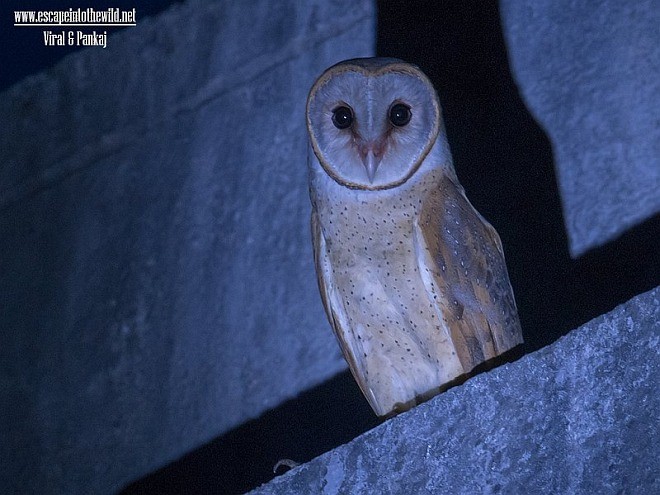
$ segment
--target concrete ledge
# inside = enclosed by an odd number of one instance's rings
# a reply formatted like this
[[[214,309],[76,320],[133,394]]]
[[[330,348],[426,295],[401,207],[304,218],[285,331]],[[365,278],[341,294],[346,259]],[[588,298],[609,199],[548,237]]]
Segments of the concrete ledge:
[[[481,375],[331,451],[255,490],[251,494],[290,494],[399,493],[404,494],[461,493],[570,493],[575,494],[660,493],[660,447],[658,443],[660,400],[658,385],[660,381],[660,291],[658,287],[589,322],[552,345],[511,364]]]

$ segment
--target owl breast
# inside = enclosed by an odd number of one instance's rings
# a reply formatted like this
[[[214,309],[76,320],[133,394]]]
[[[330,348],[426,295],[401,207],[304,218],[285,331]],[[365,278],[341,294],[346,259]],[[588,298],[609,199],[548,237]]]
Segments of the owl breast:
[[[423,181],[417,185],[398,189],[395,195],[387,191],[347,191],[343,194],[323,195],[316,198],[316,206],[332,271],[333,284],[336,288],[347,319],[353,353],[363,371],[366,384],[385,411],[394,408],[397,403],[407,403],[461,374],[463,370],[456,354],[444,316],[438,310],[438,301],[432,301],[419,272],[419,262],[413,238],[413,223],[418,214],[426,185]]]

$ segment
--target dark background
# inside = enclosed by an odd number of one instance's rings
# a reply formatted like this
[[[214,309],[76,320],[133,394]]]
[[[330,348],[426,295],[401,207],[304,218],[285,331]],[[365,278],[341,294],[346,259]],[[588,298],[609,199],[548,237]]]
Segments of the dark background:
[[[549,139],[528,112],[511,75],[496,2],[465,1],[411,3],[403,1],[378,1],[377,54],[396,57],[418,64],[433,81],[439,93],[457,173],[473,205],[496,227],[502,239],[526,342],[510,359],[546,346],[573,329],[634,296],[660,284],[660,221],[656,217],[626,232],[623,236],[574,260],[570,259]],[[350,440],[379,423],[347,371],[324,384],[243,425],[125,489],[123,493],[242,493],[272,478],[272,468],[278,459],[287,458],[304,462]],[[1,3],[0,52],[0,91],[29,75],[47,69],[75,48],[43,46],[41,28],[13,27],[13,10],[69,8],[60,2],[10,0]],[[146,2],[115,0],[109,2],[76,0],[74,8],[137,7],[137,22],[176,3],[169,0]]]
[[[116,7],[125,10],[136,8],[137,25],[145,17],[155,15],[178,2],[171,0],[73,0],[69,1],[55,0],[1,0],[0,8],[0,92],[31,74],[40,72],[53,66],[63,57],[85,47],[45,47],[43,41],[43,27],[14,27],[14,11],[41,10],[65,10],[92,7],[98,10]],[[132,28],[103,28],[92,28],[98,32],[106,30],[109,35],[122,29]],[[54,33],[63,28],[52,27]],[[88,33],[93,29],[82,29]]]

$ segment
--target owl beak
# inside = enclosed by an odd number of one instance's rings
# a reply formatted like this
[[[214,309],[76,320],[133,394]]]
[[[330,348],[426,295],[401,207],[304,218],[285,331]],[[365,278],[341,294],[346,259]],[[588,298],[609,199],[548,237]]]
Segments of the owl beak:
[[[376,171],[379,165],[381,160],[381,156],[377,155],[371,150],[369,150],[363,160],[364,165],[366,169],[367,175],[369,179],[370,183],[373,183]]]
[[[378,140],[365,142],[361,147],[362,160],[366,170],[370,183],[373,183],[376,172],[384,153],[385,147],[384,143],[379,138]]]

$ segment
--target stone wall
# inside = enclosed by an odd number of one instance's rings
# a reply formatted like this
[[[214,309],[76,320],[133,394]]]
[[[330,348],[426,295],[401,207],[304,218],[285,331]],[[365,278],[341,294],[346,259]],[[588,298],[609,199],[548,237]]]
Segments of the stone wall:
[[[660,110],[660,10],[654,0],[644,0],[623,3],[604,0],[581,2],[570,0],[504,0],[500,2],[504,33],[509,51],[512,71],[529,108],[551,139],[571,253],[576,257],[615,238],[632,226],[660,213],[660,126],[657,121]]]
[[[89,49],[69,56],[50,71],[29,78],[0,95],[0,387],[2,391],[0,484],[4,493],[109,493],[264,411],[346,368],[323,313],[314,276],[309,228],[304,107],[308,87],[324,68],[342,59],[373,54],[375,14],[372,1],[188,2],[108,38],[108,49]]]

